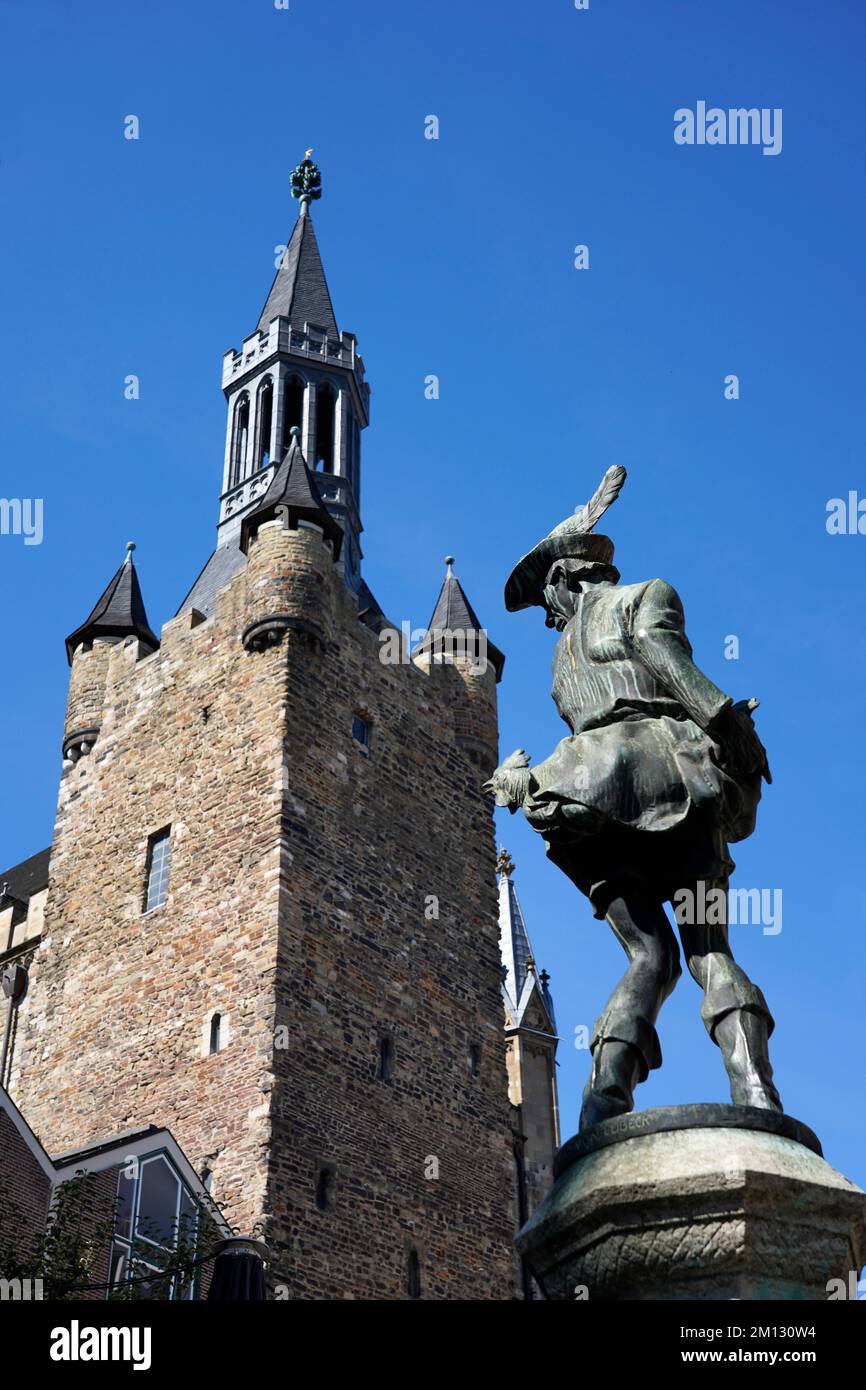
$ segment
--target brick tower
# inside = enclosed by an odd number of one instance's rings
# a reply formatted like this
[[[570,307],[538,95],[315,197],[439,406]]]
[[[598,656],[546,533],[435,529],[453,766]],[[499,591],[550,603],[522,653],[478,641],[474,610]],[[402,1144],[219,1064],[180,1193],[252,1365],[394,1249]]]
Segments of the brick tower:
[[[169,1129],[236,1231],[261,1233],[272,1251],[271,1282],[286,1297],[507,1298],[513,1295],[513,1162],[503,1051],[493,825],[481,784],[497,758],[496,687],[503,659],[490,644],[449,651],[426,639],[414,657],[405,650],[361,577],[361,433],[367,423],[369,392],[353,335],[338,331],[310,213],[317,171],[304,163],[300,216],[255,331],[223,364],[228,426],[216,549],[178,611],[157,636],[149,627],[131,552],[67,647],[71,671],[61,782],[41,933],[32,951],[29,992],[19,1011],[8,1089],[50,1153],[151,1124]],[[479,637],[478,622],[449,567],[447,615]]]

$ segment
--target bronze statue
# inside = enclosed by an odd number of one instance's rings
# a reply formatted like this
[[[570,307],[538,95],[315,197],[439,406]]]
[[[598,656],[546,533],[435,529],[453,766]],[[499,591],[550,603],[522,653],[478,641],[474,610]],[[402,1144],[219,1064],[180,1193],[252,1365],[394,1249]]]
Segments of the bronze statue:
[[[751,720],[756,701],[733,702],[694,665],[680,597],[663,579],[620,586],[612,542],[592,529],[623,488],[625,469],[610,467],[593,498],[518,561],[506,585],[505,602],[511,612],[537,603],[546,610],[546,623],[561,633],[553,658],[553,700],[571,732],[545,761],[532,767],[522,749],[504,761],[486,785],[500,805],[520,809],[546,842],[548,856],[588,897],[598,918],[606,918],[628,956],[629,965],[594,1027],[591,1043],[592,1069],[584,1093],[580,1129],[632,1109],[634,1086],[662,1063],[655,1020],[681,973],[679,949],[663,905],[674,902],[687,967],[704,992],[701,1014],[709,1035],[722,1051],[733,1103],[782,1111],[766,1047],[774,1023],[762,993],[734,960],[728,940],[726,884],[734,866],[727,847],[753,831],[763,778],[771,782],[765,751]],[[688,913],[688,903],[703,906],[710,897],[722,910]]]

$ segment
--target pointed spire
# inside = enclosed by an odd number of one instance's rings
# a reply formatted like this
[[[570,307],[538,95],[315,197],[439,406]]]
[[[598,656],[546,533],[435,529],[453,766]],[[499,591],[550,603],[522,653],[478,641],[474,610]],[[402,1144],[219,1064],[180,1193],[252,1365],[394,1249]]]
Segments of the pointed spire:
[[[500,875],[499,900],[500,953],[505,969],[505,988],[514,1007],[519,1003],[528,972],[528,963],[532,958],[532,951],[523,914],[512,880],[514,865],[507,851],[501,850],[496,870]]]
[[[291,430],[291,443],[267,491],[257,506],[243,518],[241,530],[241,549],[247,552],[250,541],[260,525],[281,515],[285,516],[288,526],[295,529],[300,521],[308,521],[321,528],[324,534],[332,543],[335,561],[339,556],[343,535],[340,525],[327,509],[320,494],[314,473],[309,469],[300,446],[300,428],[294,425]]]
[[[453,570],[454,556],[445,556],[446,575],[425,635],[413,652],[413,657],[437,649],[437,637],[441,643],[441,635],[445,633],[458,633],[476,640],[480,637],[485,645],[487,658],[495,669],[497,682],[501,679],[505,658],[503,653],[490,641]],[[481,646],[475,646],[473,641],[473,651],[483,651]]]
[[[306,322],[323,327],[331,338],[340,338],[311,215],[309,209],[310,199],[321,196],[312,183],[308,188],[301,183],[302,191],[294,194],[301,199],[300,213],[258,322],[257,331],[265,331],[276,316],[285,316],[299,331]],[[297,173],[308,163],[315,169],[310,160],[305,159],[293,174],[293,186]]]
[[[134,542],[127,542],[125,559],[98,600],[85,622],[66,638],[66,650],[70,665],[76,647],[81,643],[100,639],[106,641],[119,641],[128,636],[137,636],[144,646],[154,651],[160,646],[159,640],[150,628],[132,555],[136,547]]]
[[[542,1006],[549,1019],[551,1032],[555,1033],[556,1027],[552,1000],[548,986],[550,977],[546,971],[538,975],[525,921],[513,881],[514,865],[508,852],[502,849],[497,860],[497,871],[500,876],[499,897],[500,952],[503,965],[503,990],[507,997],[508,1008],[515,1026],[519,1025],[525,1014],[533,994],[540,995]]]

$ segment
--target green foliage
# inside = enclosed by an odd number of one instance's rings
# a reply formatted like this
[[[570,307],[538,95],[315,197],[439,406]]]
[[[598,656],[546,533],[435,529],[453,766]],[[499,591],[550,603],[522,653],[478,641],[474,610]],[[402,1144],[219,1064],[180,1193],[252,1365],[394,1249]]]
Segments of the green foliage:
[[[107,1216],[97,1188],[88,1174],[80,1173],[60,1185],[55,1191],[51,1212],[44,1231],[35,1234],[27,1249],[12,1244],[8,1233],[0,1250],[0,1269],[5,1278],[42,1279],[45,1298],[55,1300],[65,1300],[74,1296],[74,1291],[94,1281],[100,1256],[109,1249],[114,1227],[113,1209]],[[25,1217],[1,1189],[0,1196],[7,1230],[27,1231]]]
[[[52,1209],[45,1229],[27,1241],[27,1220],[0,1179],[0,1206],[5,1234],[0,1233],[0,1277],[7,1279],[41,1279],[45,1300],[73,1301],[87,1294],[106,1292],[109,1299],[119,1301],[166,1300],[171,1296],[172,1280],[178,1279],[177,1290],[184,1289],[201,1274],[201,1264],[214,1242],[215,1228],[204,1210],[198,1220],[185,1214],[172,1224],[173,1249],[157,1244],[158,1234],[141,1222],[132,1258],[131,1280],[108,1293],[106,1272],[116,1225],[116,1200],[106,1212],[105,1198],[91,1174],[81,1172],[59,1185],[54,1194]],[[138,1264],[142,1258],[159,1269],[152,1275]]]

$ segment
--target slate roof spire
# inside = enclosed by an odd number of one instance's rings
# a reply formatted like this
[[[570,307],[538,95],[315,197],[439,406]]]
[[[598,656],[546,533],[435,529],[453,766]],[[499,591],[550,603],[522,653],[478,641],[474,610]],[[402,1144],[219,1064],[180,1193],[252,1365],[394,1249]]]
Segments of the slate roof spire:
[[[314,472],[309,469],[300,445],[300,428],[294,425],[291,430],[291,443],[266,492],[257,506],[244,517],[241,529],[241,550],[247,551],[251,540],[260,525],[283,514],[289,527],[296,528],[300,521],[308,521],[321,528],[326,538],[332,542],[335,562],[339,555],[343,537],[342,528],[323,503]]]
[[[321,174],[311,158],[312,151],[308,150],[304,158],[291,175],[293,196],[300,200],[299,216],[257,324],[258,331],[265,331],[276,316],[284,316],[299,330],[308,322],[324,328],[330,337],[337,339],[339,335],[310,211],[310,202],[321,197]]]
[[[497,860],[497,871],[500,876],[499,896],[500,951],[503,967],[503,991],[507,1008],[512,1017],[514,1026],[519,1026],[534,995],[539,996],[553,1035],[556,1030],[552,999],[548,988],[549,976],[545,970],[538,976],[525,920],[512,878],[515,867],[507,850],[502,849]]]
[[[454,556],[445,556],[446,575],[425,635],[413,652],[414,657],[430,650],[437,651],[437,636],[446,633],[464,634],[474,639],[480,638],[486,645],[486,654],[496,673],[497,682],[501,679],[505,656],[489,639],[453,570]],[[447,651],[451,649],[447,638],[441,647]],[[473,646],[473,651],[481,649]]]
[[[132,555],[135,548],[135,542],[128,542],[126,557],[97,602],[87,619],[65,639],[67,656],[70,666],[75,648],[83,642],[91,642],[96,639],[115,643],[128,636],[135,636],[152,651],[160,647],[159,639],[150,628]]]

